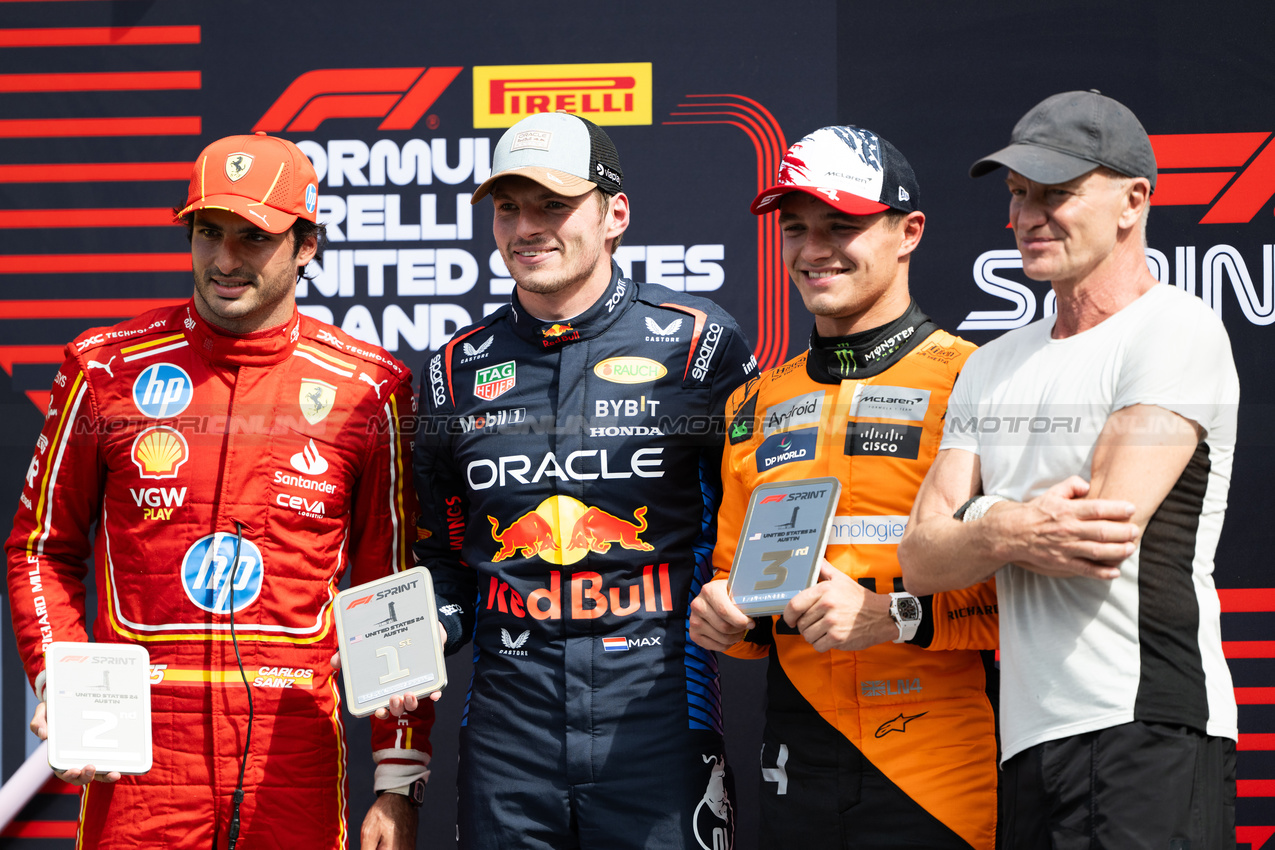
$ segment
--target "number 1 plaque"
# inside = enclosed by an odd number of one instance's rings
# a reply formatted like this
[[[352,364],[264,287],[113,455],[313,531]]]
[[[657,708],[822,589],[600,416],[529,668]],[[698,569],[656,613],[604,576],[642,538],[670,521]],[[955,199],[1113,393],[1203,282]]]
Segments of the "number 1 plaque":
[[[446,675],[431,577],[427,569],[416,567],[340,592],[336,598],[336,620],[342,671],[348,708],[352,715],[362,717],[388,705],[390,696],[408,693],[423,696],[446,687]]]

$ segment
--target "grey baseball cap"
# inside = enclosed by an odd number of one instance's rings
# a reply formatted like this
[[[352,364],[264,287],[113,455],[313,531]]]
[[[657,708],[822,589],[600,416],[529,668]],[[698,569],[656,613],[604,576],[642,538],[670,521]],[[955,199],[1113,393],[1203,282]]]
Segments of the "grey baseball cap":
[[[1024,115],[1015,126],[1008,146],[975,162],[969,170],[972,177],[982,176],[1004,166],[1038,183],[1057,184],[1072,180],[1102,165],[1128,177],[1147,177],[1154,192],[1157,169],[1153,150],[1146,131],[1133,113],[1118,101],[1092,90],[1061,93],[1047,98]]]
[[[598,188],[610,196],[621,191],[623,176],[615,147],[608,135],[596,124],[576,114],[559,111],[533,114],[511,126],[499,140],[493,153],[492,173],[472,194],[471,205],[489,194],[494,183],[503,176],[515,175],[528,178],[562,196],[576,197]]]

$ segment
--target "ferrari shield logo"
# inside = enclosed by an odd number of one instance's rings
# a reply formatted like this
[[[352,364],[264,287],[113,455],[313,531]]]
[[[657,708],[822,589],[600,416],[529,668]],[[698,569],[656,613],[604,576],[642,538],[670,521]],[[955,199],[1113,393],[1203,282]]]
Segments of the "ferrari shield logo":
[[[236,182],[245,176],[250,170],[254,157],[251,155],[241,152],[229,154],[225,163],[225,172],[227,177],[232,183]]]
[[[300,408],[305,419],[312,425],[319,423],[328,415],[334,405],[337,388],[333,385],[316,379],[305,379],[300,383],[299,400]]]

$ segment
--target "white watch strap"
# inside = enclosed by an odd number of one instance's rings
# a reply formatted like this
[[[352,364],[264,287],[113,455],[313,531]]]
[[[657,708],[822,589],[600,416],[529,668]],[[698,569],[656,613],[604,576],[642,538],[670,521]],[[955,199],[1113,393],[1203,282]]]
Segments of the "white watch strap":
[[[962,517],[962,521],[967,523],[976,521],[984,516],[993,505],[999,502],[1007,501],[1004,497],[993,495],[982,495],[973,500],[964,513]]]
[[[891,615],[898,629],[898,637],[892,642],[902,643],[914,638],[919,628],[920,622],[919,616],[916,620],[905,620],[897,614],[897,603],[900,598],[909,598],[916,602],[916,597],[912,594],[904,592],[890,592],[891,602]],[[917,602],[918,610],[920,607],[919,602]]]

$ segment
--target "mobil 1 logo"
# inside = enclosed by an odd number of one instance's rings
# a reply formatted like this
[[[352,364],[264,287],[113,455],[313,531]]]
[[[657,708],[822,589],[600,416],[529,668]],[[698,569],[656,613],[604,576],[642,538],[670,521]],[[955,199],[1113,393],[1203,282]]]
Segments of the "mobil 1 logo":
[[[852,421],[848,424],[844,451],[847,456],[881,456],[910,459],[917,459],[923,430],[922,426],[908,426],[868,422]]]
[[[408,693],[423,696],[446,687],[446,675],[431,577],[425,568],[418,567],[342,591],[337,597],[335,605],[339,650],[348,708],[353,715],[362,717],[388,705],[390,696]]]

